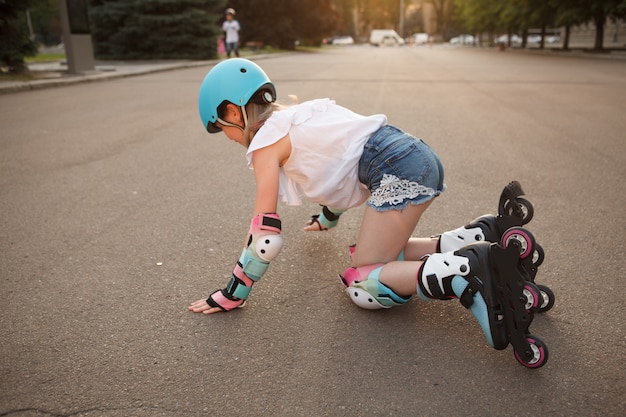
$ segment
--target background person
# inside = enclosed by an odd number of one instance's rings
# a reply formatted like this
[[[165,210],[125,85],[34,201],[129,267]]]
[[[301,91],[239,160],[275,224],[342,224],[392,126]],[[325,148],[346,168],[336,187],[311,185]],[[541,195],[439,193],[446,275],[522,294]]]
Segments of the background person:
[[[228,58],[230,58],[233,51],[238,58],[240,56],[239,51],[239,37],[240,25],[238,21],[234,17],[236,13],[233,8],[228,8],[225,12],[226,19],[223,23],[222,28],[225,34],[225,39],[226,53]]]

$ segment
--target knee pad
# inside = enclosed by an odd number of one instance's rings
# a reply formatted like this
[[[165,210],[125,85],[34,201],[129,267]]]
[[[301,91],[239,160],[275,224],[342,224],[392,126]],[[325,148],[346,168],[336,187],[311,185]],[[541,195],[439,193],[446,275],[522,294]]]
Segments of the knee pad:
[[[350,287],[353,283],[360,282],[367,280],[371,273],[375,270],[383,267],[385,264],[381,263],[360,267],[350,267],[344,271],[343,275],[340,275],[340,279],[346,287]],[[378,276],[378,273],[375,275]]]
[[[373,310],[390,308],[407,303],[411,298],[411,296],[405,297],[398,295],[390,288],[379,281],[379,275],[385,264],[376,264],[374,265],[356,268],[349,268],[350,273],[353,277],[365,275],[364,280],[359,280],[353,279],[347,289],[345,290],[353,302],[358,306],[365,309]]]

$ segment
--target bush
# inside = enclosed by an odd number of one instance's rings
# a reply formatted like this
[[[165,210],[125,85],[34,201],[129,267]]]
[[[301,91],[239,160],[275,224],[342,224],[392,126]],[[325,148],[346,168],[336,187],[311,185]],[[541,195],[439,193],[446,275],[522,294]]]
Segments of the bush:
[[[26,17],[26,11],[32,2],[27,0],[15,2],[0,1],[0,61],[1,65],[7,67],[10,72],[23,72],[27,70],[24,60],[25,56],[34,56],[37,52],[37,48],[35,42],[30,39]]]
[[[91,6],[89,11],[95,55],[100,58],[117,59],[207,59],[217,57],[217,35],[220,29],[217,21],[222,15],[223,0],[139,0],[130,2],[125,0],[91,0]]]

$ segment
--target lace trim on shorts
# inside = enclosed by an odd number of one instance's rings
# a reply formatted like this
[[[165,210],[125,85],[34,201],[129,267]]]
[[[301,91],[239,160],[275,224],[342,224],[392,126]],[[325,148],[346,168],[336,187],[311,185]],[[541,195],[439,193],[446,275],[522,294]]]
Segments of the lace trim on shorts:
[[[426,187],[414,181],[405,180],[401,180],[394,175],[384,174],[380,184],[380,187],[371,194],[369,201],[372,205],[379,207],[386,203],[393,205],[401,204],[406,199],[412,199],[420,195],[435,195],[435,190],[429,187]]]

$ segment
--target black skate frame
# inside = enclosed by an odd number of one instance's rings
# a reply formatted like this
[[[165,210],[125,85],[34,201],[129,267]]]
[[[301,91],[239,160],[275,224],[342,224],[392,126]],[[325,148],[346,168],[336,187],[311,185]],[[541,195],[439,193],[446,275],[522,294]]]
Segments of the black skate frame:
[[[530,222],[534,214],[533,205],[526,199],[521,197],[525,194],[519,181],[511,181],[503,190],[500,197],[498,205],[498,214],[495,218],[500,236],[507,230],[513,227],[520,227]],[[534,282],[538,271],[537,266],[534,264],[531,256],[521,261],[521,264],[528,274],[530,281]],[[526,209],[525,213],[522,207]]]
[[[525,194],[519,181],[512,181],[506,186],[505,186],[501,194],[498,206],[498,218],[503,230],[516,226],[521,226],[528,223],[532,218],[532,206],[525,198],[519,198]],[[528,203],[526,207],[530,212],[526,213],[525,214],[520,204]]]
[[[497,272],[494,277],[503,315],[503,319],[508,337],[510,343],[521,358],[530,361],[533,357],[532,349],[526,338],[530,335],[528,330],[534,316],[534,312],[526,310],[526,299],[523,292],[526,282],[530,281],[528,274],[519,264],[519,257],[521,244],[516,240],[512,240],[505,248],[493,242],[490,246],[490,257],[492,265]]]

